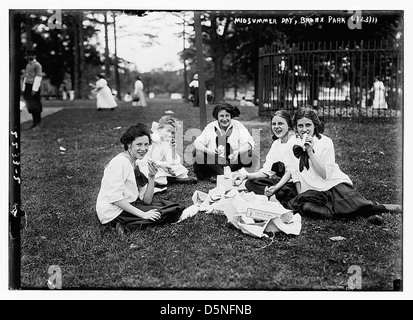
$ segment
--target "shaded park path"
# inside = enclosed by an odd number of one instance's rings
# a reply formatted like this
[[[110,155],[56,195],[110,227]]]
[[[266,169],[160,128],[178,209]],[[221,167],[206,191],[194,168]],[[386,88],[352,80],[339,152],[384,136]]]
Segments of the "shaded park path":
[[[32,120],[32,117],[30,113],[29,114],[26,108],[24,108],[24,109],[20,111],[20,123],[24,123]],[[46,107],[48,108],[43,108],[42,114],[42,118],[47,116],[63,109],[63,107]]]

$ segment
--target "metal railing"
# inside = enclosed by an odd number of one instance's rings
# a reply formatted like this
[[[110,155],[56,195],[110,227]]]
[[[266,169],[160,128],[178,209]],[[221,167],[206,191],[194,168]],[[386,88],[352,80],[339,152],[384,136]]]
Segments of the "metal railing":
[[[319,113],[327,117],[396,117],[401,115],[403,104],[403,52],[401,42],[394,40],[387,41],[343,42],[320,42],[294,43],[289,45],[275,44],[260,49],[259,58],[259,112],[262,116],[278,109],[285,109],[293,111],[301,107],[310,105],[317,109]]]

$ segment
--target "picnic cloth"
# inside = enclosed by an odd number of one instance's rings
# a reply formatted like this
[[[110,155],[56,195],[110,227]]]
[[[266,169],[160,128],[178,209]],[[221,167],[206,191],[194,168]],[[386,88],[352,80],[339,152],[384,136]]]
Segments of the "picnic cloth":
[[[232,185],[231,179],[226,178],[222,175],[217,177],[217,187],[212,189],[207,193],[196,190],[192,197],[193,205],[184,210],[178,223],[200,212],[219,214],[224,214],[227,218],[229,222],[244,233],[259,238],[268,237],[268,233],[283,232],[287,234],[299,235],[301,231],[301,216],[282,206],[274,196],[269,199],[263,195],[258,195],[252,192],[247,191],[244,183],[237,187]]]

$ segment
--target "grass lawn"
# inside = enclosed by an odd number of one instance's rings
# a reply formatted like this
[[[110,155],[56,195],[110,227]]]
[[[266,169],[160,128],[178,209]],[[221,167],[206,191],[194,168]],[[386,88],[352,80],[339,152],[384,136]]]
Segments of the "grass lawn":
[[[383,225],[374,225],[361,218],[350,220],[323,221],[303,217],[301,235],[290,236],[280,233],[273,239],[258,239],[244,234],[230,225],[224,215],[200,213],[182,223],[149,228],[120,238],[114,231],[100,226],[95,211],[95,204],[104,168],[110,159],[123,150],[119,138],[126,128],[138,122],[150,124],[164,115],[164,110],[173,110],[176,117],[184,121],[184,131],[199,127],[199,109],[180,102],[169,100],[149,100],[148,108],[139,108],[123,105],[114,111],[97,112],[93,101],[58,102],[46,101],[45,106],[64,106],[63,110],[43,118],[41,130],[26,130],[30,123],[23,123],[21,135],[21,186],[22,208],[28,216],[22,232],[22,289],[47,289],[48,269],[52,264],[61,267],[63,289],[151,289],[294,290],[347,290],[351,265],[360,266],[362,274],[362,291],[385,291],[393,289],[393,280],[402,278],[402,243],[403,221],[402,215],[385,214]],[[325,133],[335,141],[336,160],[366,198],[384,203],[402,203],[402,122],[387,120],[365,123],[332,120],[327,123]],[[215,186],[210,182],[200,182],[195,185],[170,185],[166,193],[154,196],[188,205],[192,204],[191,198],[195,190],[207,191]],[[268,125],[263,125],[261,133],[261,164],[264,160],[271,143]],[[243,107],[241,111],[240,121],[259,121],[256,108]],[[345,241],[330,241],[333,236],[346,237]],[[208,106],[208,122],[212,120],[212,106]],[[184,141],[185,149],[192,141]],[[67,149],[62,155],[59,146]],[[192,168],[187,166],[192,176]]]

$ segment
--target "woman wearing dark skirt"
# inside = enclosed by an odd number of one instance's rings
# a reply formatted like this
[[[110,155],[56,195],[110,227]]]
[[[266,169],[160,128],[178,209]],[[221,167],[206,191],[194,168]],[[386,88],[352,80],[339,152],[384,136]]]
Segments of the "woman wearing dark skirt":
[[[295,211],[305,215],[327,219],[358,216],[367,217],[378,215],[385,212],[401,212],[401,206],[393,204],[381,204],[373,202],[365,198],[354,188],[349,176],[341,171],[335,160],[334,146],[332,140],[323,134],[322,125],[315,111],[309,108],[297,110],[292,121],[299,136],[295,141],[293,148],[290,152],[292,178],[296,186],[298,193],[296,197],[289,201],[288,206]]]
[[[229,167],[230,171],[234,172],[244,167],[251,167],[253,163],[253,156],[254,140],[244,125],[233,118],[241,116],[238,108],[226,102],[223,102],[216,105],[213,110],[212,115],[217,120],[208,124],[194,142],[195,148],[193,152],[194,160],[193,168],[196,176],[200,180],[216,179],[216,175],[224,175],[224,167]]]
[[[266,157],[266,160],[263,166],[258,172],[252,173],[237,173],[234,178],[234,185],[240,185],[242,181],[247,180],[245,186],[248,191],[263,195],[270,197],[274,195],[279,202],[285,207],[291,199],[297,195],[296,189],[291,179],[291,173],[289,169],[289,163],[288,152],[292,147],[291,143],[291,138],[295,137],[291,116],[287,110],[277,110],[271,118],[271,129],[273,141],[271,148]]]
[[[124,147],[125,151],[120,153],[111,160],[105,168],[100,190],[97,200],[96,207],[97,214],[101,224],[114,226],[120,235],[128,231],[132,231],[150,225],[157,225],[175,221],[176,223],[185,207],[179,204],[161,200],[153,201],[154,187],[154,181],[157,168],[152,162],[148,163],[149,172],[147,177],[140,173],[139,167],[136,164],[136,160],[141,159],[145,156],[149,149],[151,142],[150,131],[144,124],[139,124],[129,128],[122,136],[120,140]]]

